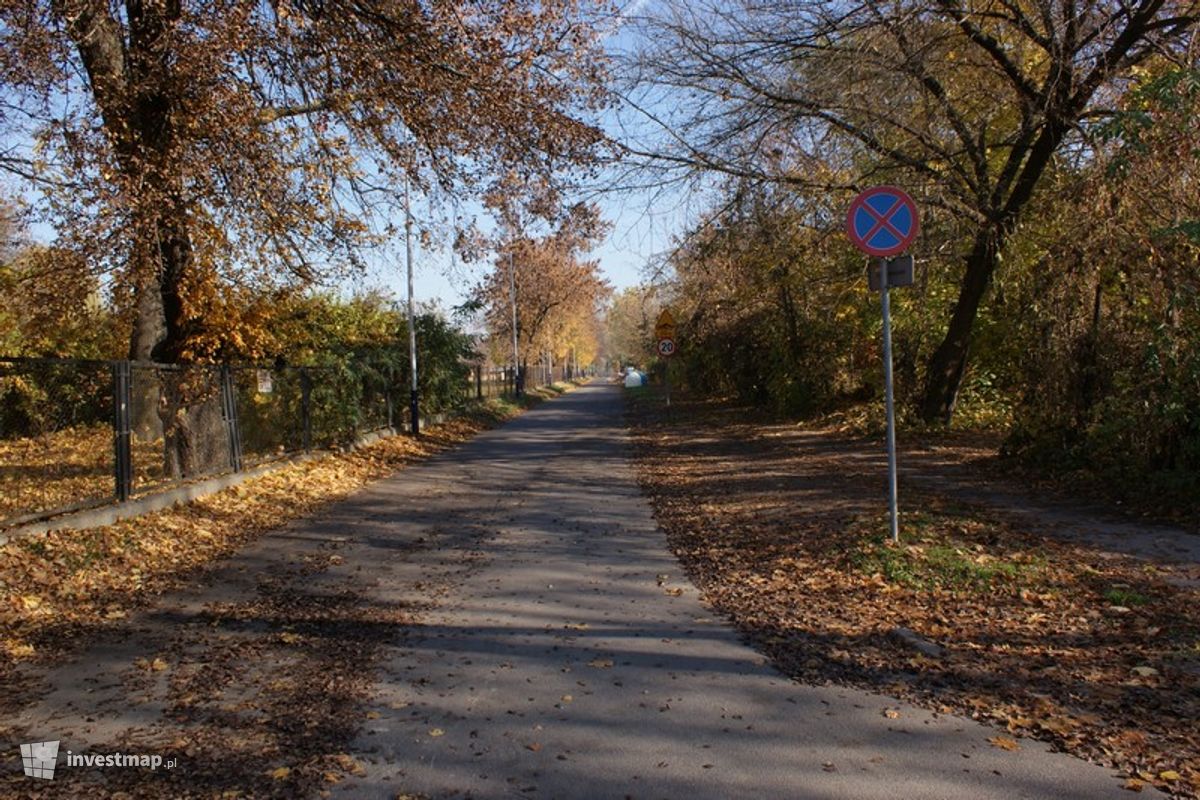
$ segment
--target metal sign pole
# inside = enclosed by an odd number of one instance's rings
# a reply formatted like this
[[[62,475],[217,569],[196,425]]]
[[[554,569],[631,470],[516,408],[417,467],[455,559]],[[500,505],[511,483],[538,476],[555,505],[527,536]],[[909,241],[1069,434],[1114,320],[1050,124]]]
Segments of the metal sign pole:
[[[887,259],[879,259],[883,331],[883,336],[887,430],[888,479],[890,524],[890,534],[893,542],[899,542],[897,487],[897,474],[895,432],[891,329],[888,278],[889,265]]]
[[[906,192],[894,186],[875,186],[860,192],[851,203],[846,220],[846,233],[851,242],[864,253],[878,258],[879,280],[875,284],[872,271],[868,269],[868,284],[871,290],[880,288],[882,310],[887,427],[888,489],[891,540],[899,542],[893,376],[889,284],[897,286],[912,285],[912,256],[897,258],[908,249],[919,233],[919,214],[916,204]],[[890,274],[894,265],[897,274]]]

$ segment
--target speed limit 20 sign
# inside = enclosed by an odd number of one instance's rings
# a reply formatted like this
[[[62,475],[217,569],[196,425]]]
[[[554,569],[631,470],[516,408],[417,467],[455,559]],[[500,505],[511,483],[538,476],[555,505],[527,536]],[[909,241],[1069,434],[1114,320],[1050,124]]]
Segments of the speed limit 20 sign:
[[[676,350],[676,345],[673,339],[669,338],[663,338],[658,341],[657,350],[660,357],[670,357],[674,355]]]

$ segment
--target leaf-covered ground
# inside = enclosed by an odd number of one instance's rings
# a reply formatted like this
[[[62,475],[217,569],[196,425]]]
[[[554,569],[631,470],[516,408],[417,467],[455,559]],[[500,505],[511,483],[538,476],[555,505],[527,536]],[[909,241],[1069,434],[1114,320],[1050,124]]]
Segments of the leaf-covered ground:
[[[337,538],[314,546],[288,537],[250,541],[295,519],[305,517],[412,462],[450,448],[518,412],[516,407],[492,400],[475,413],[426,430],[419,440],[399,435],[349,453],[291,464],[189,505],[88,531],[65,531],[0,547],[0,622],[4,635],[0,666],[0,711],[5,739],[25,742],[39,733],[17,721],[55,686],[99,683],[84,705],[115,708],[145,721],[122,733],[87,735],[97,752],[151,752],[187,766],[174,771],[66,769],[51,785],[25,778],[20,772],[0,774],[0,796],[69,797],[292,797],[318,794],[363,768],[345,750],[365,718],[362,705],[370,692],[381,647],[405,633],[447,591],[455,570],[470,570],[474,554],[433,539],[411,545],[445,567],[422,573],[406,603],[383,603],[367,598],[361,575],[373,566]],[[528,405],[563,391],[567,386],[535,392]],[[100,644],[100,659],[82,658],[93,641]],[[165,593],[186,586],[194,591]]]
[[[803,681],[851,684],[893,694],[941,711],[965,714],[997,725],[996,747],[1020,748],[1020,736],[1042,739],[1065,751],[1124,770],[1131,791],[1153,784],[1179,797],[1197,797],[1200,786],[1200,583],[1192,566],[1146,561],[1059,538],[1024,518],[972,503],[927,479],[902,486],[903,544],[889,545],[877,443],[784,423],[749,419],[745,410],[676,402],[669,417],[648,393],[630,404],[641,480],[672,547],[710,602],[725,614],[785,672]],[[932,470],[949,467],[952,450],[942,449]],[[939,647],[924,653],[913,641]]]
[[[451,447],[516,413],[513,407],[493,401],[476,412],[425,430],[420,438],[394,436],[348,453],[291,463],[242,484],[185,505],[93,529],[56,531],[44,536],[18,539],[0,547],[0,681],[15,662],[49,657],[76,643],[89,629],[119,623],[130,610],[187,581],[193,572],[237,550],[242,544],[293,519],[303,517],[412,462]]]
[[[0,439],[0,520],[65,508],[79,504],[98,503],[112,498],[115,491],[113,472],[113,433],[109,425],[71,427],[39,436],[15,439]],[[141,488],[162,480],[162,439],[146,442],[135,440],[133,456],[135,485]]]

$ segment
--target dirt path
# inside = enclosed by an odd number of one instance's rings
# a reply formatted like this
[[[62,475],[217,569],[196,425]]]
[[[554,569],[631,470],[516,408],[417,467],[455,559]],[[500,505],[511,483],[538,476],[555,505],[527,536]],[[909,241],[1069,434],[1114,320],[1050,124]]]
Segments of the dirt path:
[[[616,387],[591,386],[548,403],[454,451],[407,470],[317,517],[266,537],[190,594],[169,597],[72,663],[34,681],[25,705],[9,721],[9,742],[61,739],[62,750],[159,754],[179,759],[174,770],[61,767],[52,785],[5,772],[0,794],[47,796],[315,796],[325,790],[348,797],[671,797],[1126,797],[1110,771],[1029,743],[1012,752],[988,744],[997,732],[965,717],[930,712],[891,697],[848,688],[797,685],[776,671],[699,598],[667,547],[635,480]],[[726,479],[771,482],[770,465]],[[702,519],[708,510],[697,504],[687,512]],[[841,495],[826,486],[826,503]]]
[[[1153,561],[1191,565],[1200,565],[1200,533],[1184,527],[1137,519],[1116,513],[1113,508],[1065,497],[1020,484],[1017,479],[1002,475],[996,467],[994,446],[984,447],[961,444],[938,444],[902,448],[899,456],[901,481],[914,483],[922,489],[945,492],[968,502],[989,505],[1027,523],[1037,524],[1055,535],[1089,544],[1109,552],[1127,554]],[[826,438],[830,445],[848,453],[858,450],[882,469],[886,464],[881,443],[861,440],[845,440],[835,436],[817,433]]]
[[[1129,555],[1165,566],[1172,574],[1171,580],[1181,586],[1200,587],[1200,534],[1184,527],[1131,518],[1109,507],[1054,494],[1035,487],[1021,485],[1017,479],[1003,475],[995,463],[995,442],[985,445],[951,442],[901,446],[898,456],[898,472],[902,502],[907,491],[914,488],[921,494],[934,493],[966,503],[987,507],[1021,526],[1114,555]],[[852,475],[868,493],[882,494],[887,460],[882,441],[845,437],[829,431],[802,430],[783,424],[764,428],[780,443],[793,440],[811,457],[823,463],[833,462],[839,474]],[[905,504],[909,509],[919,505],[919,501]]]

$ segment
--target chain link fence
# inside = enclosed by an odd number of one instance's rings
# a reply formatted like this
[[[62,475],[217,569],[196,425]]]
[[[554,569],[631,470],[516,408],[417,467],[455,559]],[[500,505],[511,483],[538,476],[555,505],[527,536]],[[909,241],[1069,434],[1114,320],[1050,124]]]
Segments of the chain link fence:
[[[0,357],[0,529],[129,498],[177,483],[238,471],[302,452],[342,446],[369,432],[409,427],[409,377],[385,362],[350,362],[332,366],[174,365],[140,362]],[[457,372],[450,370],[429,405],[422,403],[422,413],[444,412],[475,399],[513,394],[513,370],[463,363]],[[530,376],[529,389],[550,381],[547,373]]]
[[[481,399],[495,397],[515,395],[515,373],[511,367],[493,367],[476,364],[471,369],[474,391],[471,396]],[[552,368],[543,362],[524,367],[521,372],[523,390],[533,390],[575,378],[588,376],[592,374],[590,369],[575,369],[568,365],[560,365]],[[472,389],[468,385],[468,393]]]
[[[112,423],[114,370],[108,362],[0,358],[0,524],[18,524],[55,511],[68,511],[104,502],[113,496],[115,458]]]

